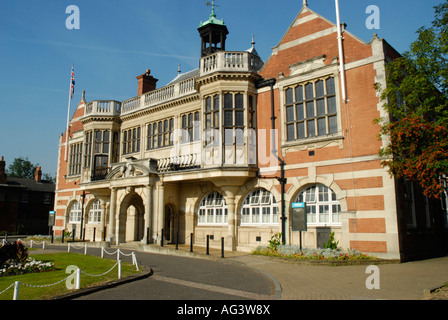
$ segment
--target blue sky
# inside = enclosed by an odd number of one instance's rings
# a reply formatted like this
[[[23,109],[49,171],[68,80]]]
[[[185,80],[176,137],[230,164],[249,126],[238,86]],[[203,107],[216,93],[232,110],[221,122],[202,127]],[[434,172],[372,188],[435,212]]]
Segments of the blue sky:
[[[57,149],[59,137],[66,127],[69,83],[71,65],[75,64],[76,90],[71,105],[72,113],[80,100],[82,90],[86,90],[87,101],[103,99],[124,101],[137,95],[137,81],[135,77],[150,69],[153,76],[159,80],[158,87],[165,85],[176,76],[179,63],[183,72],[197,68],[200,54],[200,41],[197,30],[200,22],[208,19],[211,9],[205,5],[206,0],[132,0],[128,1],[106,0],[13,0],[0,0],[0,156],[4,156],[8,166],[16,157],[23,156],[42,166],[43,172],[55,176],[57,167]],[[348,30],[363,40],[369,42],[374,32],[385,39],[400,53],[408,50],[411,43],[416,40],[416,30],[422,26],[429,26],[434,16],[433,6],[440,4],[442,0],[340,0],[341,22],[347,23]],[[243,51],[251,47],[251,35],[255,34],[256,48],[262,59],[266,60],[302,7],[302,0],[217,0],[217,18],[224,20],[230,32],[226,45],[227,50]],[[336,19],[334,0],[307,0],[310,8],[335,23]],[[366,26],[366,8],[370,5],[376,5],[380,10],[380,29],[370,31]],[[70,5],[76,5],[80,12],[80,29],[66,29],[66,8]]]

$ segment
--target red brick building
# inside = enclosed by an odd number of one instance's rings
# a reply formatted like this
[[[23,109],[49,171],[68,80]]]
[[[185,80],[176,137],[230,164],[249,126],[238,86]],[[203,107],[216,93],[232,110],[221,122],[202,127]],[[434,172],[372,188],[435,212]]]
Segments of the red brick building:
[[[276,232],[283,232],[286,244],[321,247],[333,231],[341,247],[357,249],[380,257],[403,260],[447,253],[446,220],[438,202],[424,198],[417,186],[391,178],[382,164],[377,151],[389,141],[377,139],[380,128],[373,120],[387,117],[374,84],[386,85],[385,64],[400,55],[385,41],[375,36],[367,43],[310,9],[306,1],[265,64],[254,48],[244,51],[226,51],[225,44],[228,33],[226,25],[213,14],[198,28],[201,44],[200,68],[180,75],[158,90],[149,70],[138,78],[138,96],[125,101],[81,101],[70,122],[69,140],[63,133],[59,146],[55,230],[86,229],[85,236],[92,239],[94,228],[98,237],[116,243],[140,241],[144,244],[178,240],[189,244],[191,234],[195,243],[204,245],[208,234],[212,246],[219,246],[222,238],[229,249],[247,251],[266,243]],[[292,228],[291,205],[297,202],[306,202],[307,231],[299,232]],[[343,38],[339,46],[339,30]]]
[[[36,168],[34,179],[16,178],[8,177],[6,173],[6,162],[2,156],[0,162],[0,232],[4,233],[25,235],[30,234],[48,234],[49,229],[48,224],[49,211],[53,211],[55,192],[55,183],[42,179],[42,171],[40,166]]]

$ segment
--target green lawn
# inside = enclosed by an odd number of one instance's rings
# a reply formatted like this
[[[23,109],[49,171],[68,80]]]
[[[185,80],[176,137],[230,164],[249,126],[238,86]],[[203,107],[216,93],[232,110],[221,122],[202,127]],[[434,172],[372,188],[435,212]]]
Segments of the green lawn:
[[[33,273],[15,276],[8,276],[0,277],[0,293],[16,281],[26,284],[39,286],[53,284],[69,276],[65,271],[68,266],[73,265],[79,267],[82,271],[92,275],[99,275],[111,269],[118,261],[107,259],[103,259],[93,256],[74,253],[66,253],[62,252],[58,253],[32,255],[35,260],[54,263],[55,267],[60,270],[40,273]],[[19,294],[19,300],[45,300],[57,296],[67,294],[74,291],[66,289],[66,280],[61,283],[49,287],[39,288],[31,287],[20,285]],[[81,273],[81,289],[95,286],[106,282],[113,281],[118,279],[118,265],[106,275],[98,277],[92,277]],[[130,263],[122,262],[122,278],[141,272],[142,271],[136,271],[136,267]],[[13,300],[14,286],[0,295],[0,300]]]

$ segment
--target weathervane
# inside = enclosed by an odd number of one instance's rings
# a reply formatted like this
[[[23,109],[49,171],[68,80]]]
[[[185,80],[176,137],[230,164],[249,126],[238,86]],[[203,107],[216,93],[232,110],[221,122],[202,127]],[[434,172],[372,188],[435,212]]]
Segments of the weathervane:
[[[218,5],[215,5],[215,0],[210,1],[212,2],[207,1],[206,4],[206,6],[211,6],[212,8],[211,18],[212,17],[216,17],[215,11],[215,7],[218,7]]]

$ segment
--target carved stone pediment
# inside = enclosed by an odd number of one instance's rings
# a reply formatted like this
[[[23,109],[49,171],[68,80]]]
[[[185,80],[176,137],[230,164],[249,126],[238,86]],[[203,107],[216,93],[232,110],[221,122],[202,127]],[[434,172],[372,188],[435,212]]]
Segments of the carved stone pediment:
[[[106,179],[111,180],[116,180],[128,178],[133,178],[147,175],[155,173],[148,167],[147,167],[141,163],[132,162],[129,162],[118,164],[113,168],[107,176]]]

